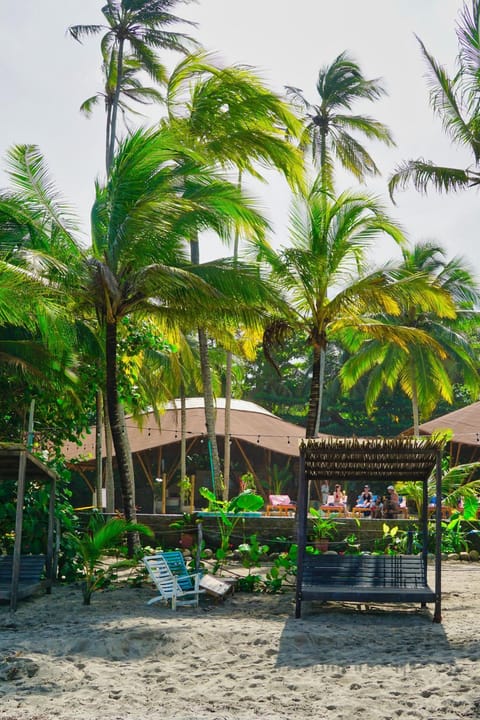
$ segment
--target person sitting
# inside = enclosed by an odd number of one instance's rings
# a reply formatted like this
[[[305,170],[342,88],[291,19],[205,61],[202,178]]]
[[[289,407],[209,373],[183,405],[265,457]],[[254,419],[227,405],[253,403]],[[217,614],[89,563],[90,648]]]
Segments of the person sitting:
[[[371,517],[371,512],[370,508],[372,507],[373,500],[373,496],[370,490],[368,485],[365,485],[362,493],[358,496],[357,501],[357,507],[362,507],[369,508],[363,514],[364,517]]]
[[[399,497],[395,490],[393,486],[388,486],[387,491],[385,498],[383,517],[389,519],[393,519],[397,517],[401,511],[400,508]]]
[[[337,484],[334,491],[333,498],[333,503],[335,506],[340,505],[345,505],[345,496],[341,487],[341,485]]]
[[[384,496],[378,496],[372,505],[371,512],[371,517],[375,519],[380,519],[384,517],[383,513],[385,500]]]

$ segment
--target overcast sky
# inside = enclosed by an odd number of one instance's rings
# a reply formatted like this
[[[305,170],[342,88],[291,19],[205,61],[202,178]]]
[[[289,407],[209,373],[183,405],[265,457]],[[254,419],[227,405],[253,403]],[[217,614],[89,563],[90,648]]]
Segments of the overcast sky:
[[[390,204],[386,188],[387,178],[399,161],[423,157],[438,163],[466,167],[471,157],[450,144],[429,107],[425,67],[415,35],[419,36],[436,59],[452,70],[457,48],[455,25],[463,0],[254,0],[201,0],[196,4],[178,7],[178,14],[197,21],[199,28],[191,31],[207,50],[217,51],[225,63],[244,63],[255,67],[275,91],[282,91],[285,84],[297,86],[315,103],[315,84],[319,69],[345,50],[358,62],[367,78],[382,77],[389,96],[359,109],[388,124],[398,146],[387,150],[379,144],[369,147],[384,176],[367,184],[367,189],[383,197],[394,218],[400,222],[412,242],[429,239],[444,245],[449,255],[463,254],[477,271],[478,195],[474,190],[451,196],[440,196],[432,191],[426,198],[411,190],[398,194],[396,207]],[[69,25],[101,22],[102,0],[0,0],[0,77],[2,104],[0,124],[0,186],[6,186],[4,154],[13,143],[35,143],[41,148],[58,188],[78,211],[87,234],[95,178],[103,175],[104,151],[104,117],[100,108],[89,121],[78,112],[81,102],[101,88],[99,40],[93,37],[80,46],[65,33]],[[267,187],[255,189],[272,224],[272,241],[277,247],[288,243],[287,214],[290,194],[283,181],[272,177]],[[390,240],[376,247],[375,258],[380,261],[399,255]],[[202,260],[225,252],[214,243],[202,249]],[[151,125],[162,112],[156,107],[142,123]],[[355,186],[353,180],[341,178],[342,189]]]

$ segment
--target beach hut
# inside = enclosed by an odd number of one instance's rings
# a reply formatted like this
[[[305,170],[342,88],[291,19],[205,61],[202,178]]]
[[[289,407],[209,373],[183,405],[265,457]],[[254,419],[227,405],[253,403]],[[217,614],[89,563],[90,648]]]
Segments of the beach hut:
[[[359,603],[380,602],[419,602],[423,608],[429,602],[435,604],[434,622],[441,622],[441,509],[438,503],[435,517],[436,539],[435,566],[435,582],[433,591],[427,584],[428,502],[427,481],[435,471],[437,497],[441,497],[441,456],[444,445],[429,438],[397,438],[393,439],[375,438],[324,438],[303,441],[300,446],[300,469],[297,516],[298,546],[298,565],[296,595],[296,618],[301,617],[302,602],[314,600],[339,600]],[[388,485],[397,481],[421,481],[423,485],[422,531],[423,547],[421,555],[347,555],[313,554],[306,551],[309,488],[312,482],[324,480],[331,484],[358,481],[364,482],[381,481]]]
[[[179,474],[180,460],[181,426],[180,400],[167,404],[158,422],[154,412],[146,412],[138,421],[127,415],[126,424],[130,447],[132,452],[136,482],[135,495],[137,504],[142,507],[142,512],[181,512],[177,490],[175,476]],[[291,468],[291,487],[286,487],[284,492],[289,492],[296,496],[296,478],[298,474],[299,442],[304,436],[305,428],[285,421],[253,402],[233,399],[230,420],[230,436],[232,463],[237,469],[231,475],[231,494],[238,492],[238,477],[248,471],[256,478],[258,492],[265,492],[259,481],[275,465]],[[186,398],[186,424],[185,431],[187,455],[203,463],[190,471],[197,476],[197,487],[203,484],[211,487],[211,472],[208,455],[208,445],[203,398]],[[90,505],[94,488],[96,463],[95,458],[95,427],[91,427],[88,435],[79,443],[66,443],[62,451],[73,473],[82,478],[82,487],[76,483],[72,486],[76,505]],[[225,398],[217,398],[215,415],[217,442],[222,456],[225,440]],[[168,490],[168,497],[160,496],[156,504],[156,477],[165,479],[160,487],[164,493]],[[102,453],[105,459],[105,442]]]
[[[466,406],[421,424],[419,428],[420,435],[430,435],[435,432],[450,430],[452,433],[452,437],[448,444],[447,449],[451,459],[451,466],[480,460],[480,402],[478,401]],[[401,434],[408,436],[413,434],[413,429],[411,428]]]
[[[19,599],[27,596],[38,589],[41,572],[46,565],[46,592],[50,594],[54,572],[53,552],[54,546],[54,517],[55,495],[57,476],[55,472],[45,465],[22,444],[2,443],[0,447],[0,481],[16,480],[16,514],[13,559],[8,556],[1,556],[0,560],[4,561],[0,566],[0,600],[9,601],[11,610],[15,610]],[[22,557],[23,510],[26,484],[32,482],[50,485],[46,556],[36,557],[32,556]]]

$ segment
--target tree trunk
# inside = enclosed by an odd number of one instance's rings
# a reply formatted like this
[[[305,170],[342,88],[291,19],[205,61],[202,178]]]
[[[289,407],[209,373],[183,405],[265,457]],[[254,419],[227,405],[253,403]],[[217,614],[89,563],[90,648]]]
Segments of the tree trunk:
[[[115,152],[116,136],[116,128],[118,112],[119,101],[121,89],[123,66],[123,52],[124,42],[122,38],[119,41],[117,63],[117,80],[111,115],[111,120],[109,132],[109,145],[107,157],[107,175],[109,175],[113,162]]]
[[[115,490],[113,468],[113,454],[112,447],[113,443],[108,412],[108,404],[104,398],[105,414],[104,422],[105,426],[105,452],[106,456],[105,465],[105,476],[106,498],[106,509],[107,513],[114,513],[115,509]]]
[[[121,490],[124,516],[127,522],[136,522],[136,512],[132,490],[133,484],[133,477],[131,477],[131,459],[129,459],[129,451],[123,414],[119,401],[117,379],[117,325],[115,321],[106,323],[106,381],[108,412],[116,458]],[[127,533],[127,546],[129,558],[133,556],[135,541],[133,533]]]
[[[326,353],[324,349],[320,349],[320,363],[319,386],[319,392],[317,414],[315,425],[315,431],[314,438],[318,435],[319,431],[321,415],[323,401],[324,379],[325,375]]]
[[[313,361],[311,386],[306,431],[306,438],[311,438],[315,437],[315,430],[317,421],[317,417],[319,413],[320,397],[321,360],[321,351],[319,345],[314,345],[313,350]]]
[[[218,498],[223,496],[223,486],[220,461],[215,431],[215,409],[213,397],[210,362],[209,363],[207,336],[204,330],[199,327],[198,332],[200,363],[203,388],[205,419],[209,444],[210,459],[212,467],[214,490]],[[198,239],[196,238],[190,241],[191,259],[192,264],[199,264],[199,246]]]
[[[418,396],[416,384],[414,380],[412,382],[412,410],[413,420],[414,436],[420,436],[419,425],[419,415]]]
[[[231,449],[230,445],[231,411],[232,387],[232,353],[227,350],[226,359],[225,399],[225,417],[224,440],[224,468],[223,481],[224,487],[223,496],[223,500],[229,500]]]
[[[210,448],[214,490],[217,497],[219,498],[223,496],[223,486],[220,460],[216,438],[215,427],[215,410],[211,377],[211,372],[208,355],[208,346],[206,333],[202,328],[198,328],[198,332],[201,373],[203,385],[205,417],[208,439],[210,444]]]
[[[183,381],[180,384],[181,417],[181,441],[180,445],[181,449],[180,466],[180,479],[183,480],[186,476],[187,473],[186,466],[186,404],[184,384]]]
[[[95,484],[96,500],[96,505],[97,509],[102,510],[103,506],[102,500],[103,478],[103,462],[102,458],[103,440],[103,400],[102,391],[97,387],[96,396],[96,436],[95,440],[96,444],[95,450],[96,460],[96,480]]]

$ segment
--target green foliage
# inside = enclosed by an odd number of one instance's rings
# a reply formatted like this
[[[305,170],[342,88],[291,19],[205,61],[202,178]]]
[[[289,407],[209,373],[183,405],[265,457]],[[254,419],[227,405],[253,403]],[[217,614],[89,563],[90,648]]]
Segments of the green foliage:
[[[287,552],[283,552],[275,559],[271,568],[267,574],[264,583],[266,591],[272,593],[276,593],[281,591],[286,586],[289,590],[294,585],[297,572],[297,562],[298,544],[292,544]]]
[[[41,460],[57,472],[59,479],[56,484],[55,517],[59,521],[60,537],[60,544],[58,562],[58,577],[62,580],[71,581],[75,579],[77,571],[75,560],[75,551],[68,537],[68,532],[74,532],[78,527],[78,519],[70,502],[71,492],[68,486],[70,475],[60,460],[47,461]],[[22,541],[22,553],[46,554],[50,495],[50,485],[27,482],[25,489]],[[0,553],[12,554],[15,535],[16,497],[16,487],[17,479],[2,479],[0,486]]]
[[[256,534],[252,534],[249,539],[249,542],[242,543],[237,547],[240,554],[240,560],[243,567],[248,569],[250,574],[251,569],[258,566],[261,560],[269,551],[269,546],[265,544],[260,545]]]
[[[90,529],[81,535],[69,533],[69,537],[76,549],[83,575],[82,592],[84,605],[89,605],[93,593],[109,585],[118,569],[124,567],[130,567],[138,562],[136,557],[130,560],[123,559],[119,561],[110,563],[106,561],[106,556],[125,557],[127,549],[123,544],[125,533],[130,532],[144,533],[152,538],[154,534],[150,528],[142,524],[128,522],[122,518],[111,518],[104,523],[102,515],[93,515]]]
[[[207,488],[201,487],[199,490],[200,494],[208,501],[208,510],[216,513],[217,523],[220,536],[220,546],[216,551],[216,563],[213,570],[214,573],[219,571],[223,567],[230,549],[230,539],[233,531],[242,517],[241,513],[248,512],[258,512],[264,503],[263,497],[255,494],[252,490],[247,490],[234,497],[229,500],[224,500],[218,499],[214,493]]]
[[[335,512],[328,516],[324,515],[321,510],[311,507],[309,510],[309,514],[313,519],[311,531],[311,537],[313,540],[332,539],[336,536],[338,529],[334,519],[336,516]]]

